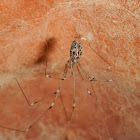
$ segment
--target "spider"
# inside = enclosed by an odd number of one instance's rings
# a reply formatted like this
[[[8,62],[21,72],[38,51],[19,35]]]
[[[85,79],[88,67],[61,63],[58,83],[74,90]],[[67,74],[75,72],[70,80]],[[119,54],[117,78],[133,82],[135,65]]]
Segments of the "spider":
[[[82,48],[83,47],[79,40],[79,36],[78,38],[77,36],[77,30],[75,39],[72,43],[70,50],[70,59],[66,62],[64,70],[63,77],[62,78],[56,77],[46,74],[46,69],[45,72],[45,76],[48,78],[52,78],[61,80],[58,88],[55,93],[55,97],[51,104],[46,110],[35,122],[30,125],[27,129],[23,130],[16,129],[3,126],[0,126],[2,128],[3,128],[16,131],[22,132],[26,132],[30,130],[47,112],[54,106],[57,99],[60,93],[61,87],[62,89],[63,82],[66,78],[68,70],[69,68],[71,71],[71,73],[73,77],[74,81],[74,90],[73,101],[73,105],[71,113],[68,120],[69,124],[71,122],[72,116],[76,106],[75,95],[75,69],[77,70],[84,85],[87,91],[87,93],[97,101],[98,100],[94,90],[92,84],[93,81],[97,81],[99,80],[95,78],[97,77],[90,77],[88,73],[83,69],[80,63],[80,59],[82,56],[83,51]],[[104,72],[108,71],[111,67],[111,65],[101,56],[97,53],[91,45],[89,42],[89,46],[93,51],[93,52],[101,58],[104,62],[108,64],[108,66],[105,70]],[[30,103],[27,98],[18,81],[16,78],[14,78],[16,81],[23,94],[26,101],[27,101],[28,105],[32,106],[38,103],[39,102]],[[93,88],[93,93],[89,90],[85,83],[84,79],[81,73],[83,73],[86,78],[88,79],[91,84],[92,90]],[[112,79],[108,80],[101,80],[99,81],[107,82],[111,82],[114,80]],[[78,27],[78,29],[80,25],[81,13],[80,11],[79,23]],[[85,38],[81,37],[80,39],[82,39],[86,40]]]

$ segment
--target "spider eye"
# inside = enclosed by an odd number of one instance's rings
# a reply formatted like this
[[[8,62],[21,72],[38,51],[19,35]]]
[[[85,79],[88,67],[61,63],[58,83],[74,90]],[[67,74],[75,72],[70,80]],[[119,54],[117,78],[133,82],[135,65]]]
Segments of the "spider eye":
[[[75,52],[72,53],[75,55]]]

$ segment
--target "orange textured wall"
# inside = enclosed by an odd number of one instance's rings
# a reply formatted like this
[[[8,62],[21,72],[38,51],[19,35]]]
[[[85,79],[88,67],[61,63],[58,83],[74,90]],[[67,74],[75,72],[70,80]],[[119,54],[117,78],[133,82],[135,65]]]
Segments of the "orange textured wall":
[[[140,137],[140,104],[139,106],[140,99],[139,95],[140,87],[139,67],[138,63],[139,59],[139,33],[140,29],[139,0],[125,0],[73,0],[64,0],[58,1],[48,0],[32,0],[28,1],[24,0],[21,1],[17,0],[12,1],[6,0],[0,2],[0,92],[0,139],[3,140],[138,140]],[[108,82],[94,81],[92,82],[98,101],[88,95],[85,85],[94,93],[91,87],[91,83],[84,77],[85,84],[83,85],[82,81],[76,69],[75,68],[76,81],[75,85],[76,95],[76,107],[70,125],[66,122],[71,113],[73,101],[73,93],[74,87],[73,78],[70,69],[60,91],[61,96],[59,96],[53,108],[46,113],[42,119],[27,132],[18,132],[2,128],[3,127],[11,128],[21,130],[25,130],[37,120],[51,104],[55,96],[54,92],[58,89],[60,81],[58,80],[45,77],[45,60],[47,60],[47,73],[56,76],[62,76],[65,64],[70,57],[69,54],[71,45],[77,34],[83,47],[83,53],[80,62],[84,70],[92,77],[96,77],[101,80],[105,80],[113,78],[114,82]],[[13,78],[16,78],[20,84],[30,103],[41,101],[33,106],[28,105],[17,83]],[[101,74],[108,66],[98,55],[102,56],[112,67],[110,70]],[[94,49],[98,54],[95,53],[89,46],[89,42]]]

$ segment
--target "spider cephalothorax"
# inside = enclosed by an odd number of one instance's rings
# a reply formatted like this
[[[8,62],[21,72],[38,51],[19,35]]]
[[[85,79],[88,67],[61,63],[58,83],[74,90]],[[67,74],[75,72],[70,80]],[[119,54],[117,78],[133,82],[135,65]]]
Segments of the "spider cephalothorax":
[[[81,43],[77,41],[73,41],[72,45],[71,46],[70,53],[70,57],[71,63],[72,65],[79,61],[80,58],[82,54],[82,47]]]

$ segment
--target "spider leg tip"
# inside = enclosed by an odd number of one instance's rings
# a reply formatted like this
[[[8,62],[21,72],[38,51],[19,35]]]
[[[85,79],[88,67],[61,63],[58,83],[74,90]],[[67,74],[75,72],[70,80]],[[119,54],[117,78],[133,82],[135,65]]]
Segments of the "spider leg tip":
[[[65,78],[62,78],[62,80],[65,80]]]

